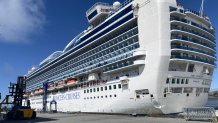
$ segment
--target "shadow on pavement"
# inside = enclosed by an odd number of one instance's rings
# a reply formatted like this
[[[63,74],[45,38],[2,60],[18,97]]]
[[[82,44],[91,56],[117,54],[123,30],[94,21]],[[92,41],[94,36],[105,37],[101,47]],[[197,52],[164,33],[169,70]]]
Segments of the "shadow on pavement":
[[[0,121],[0,123],[35,123],[46,122],[53,121],[57,121],[57,119],[50,118],[36,117],[38,118],[34,119],[28,120],[30,119],[22,120],[10,120]]]

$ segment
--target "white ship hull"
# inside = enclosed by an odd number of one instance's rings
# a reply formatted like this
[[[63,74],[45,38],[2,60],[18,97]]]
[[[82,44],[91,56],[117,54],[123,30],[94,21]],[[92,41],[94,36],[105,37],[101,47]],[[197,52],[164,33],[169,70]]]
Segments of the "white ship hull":
[[[101,92],[87,93],[84,94],[84,89],[72,90],[67,91],[67,92],[48,95],[47,110],[56,110],[60,112],[81,112],[104,113],[115,113],[132,114],[136,113],[137,114],[165,114],[178,113],[182,112],[184,108],[191,107],[200,107],[205,105],[207,101],[208,97],[208,93],[203,93],[198,96],[194,93],[190,94],[188,97],[186,93],[181,93],[173,94],[175,93],[167,94],[167,98],[161,97],[163,98],[155,98],[148,94],[141,94],[137,98],[135,90],[130,87],[127,89],[118,88],[115,90],[110,90]],[[42,103],[37,103],[42,101],[42,96],[38,96],[36,101],[36,97],[30,99],[31,103],[31,107],[37,111],[42,111]],[[119,82],[111,84],[104,84],[97,86],[90,87],[92,88],[103,87],[111,85],[111,86],[120,84]],[[49,104],[54,99],[57,103],[57,110],[53,104]],[[129,83],[138,83],[135,81],[130,79]]]

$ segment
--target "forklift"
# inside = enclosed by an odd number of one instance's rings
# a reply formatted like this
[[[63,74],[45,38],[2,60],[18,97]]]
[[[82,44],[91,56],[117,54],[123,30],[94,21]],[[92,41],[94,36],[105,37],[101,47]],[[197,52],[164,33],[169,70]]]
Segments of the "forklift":
[[[9,95],[6,95],[6,96],[0,105],[0,110],[1,112],[1,107],[3,104],[6,105],[11,104],[12,106],[12,108],[6,112],[6,118],[9,119],[21,120],[24,119],[35,119],[36,117],[36,110],[35,112],[32,108],[31,110],[30,102],[31,101],[27,100],[27,104],[26,106],[22,106],[22,102],[24,101],[24,97],[23,96],[25,93],[26,87],[26,83],[25,79],[27,79],[23,76],[18,76],[16,85],[15,83],[10,83],[9,88]],[[9,102],[9,97],[12,97],[12,102]]]

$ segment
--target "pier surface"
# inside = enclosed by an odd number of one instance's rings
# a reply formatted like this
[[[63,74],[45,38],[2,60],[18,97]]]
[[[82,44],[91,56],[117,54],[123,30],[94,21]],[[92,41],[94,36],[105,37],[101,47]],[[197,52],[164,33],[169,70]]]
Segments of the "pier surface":
[[[203,121],[185,121],[185,119],[179,118],[164,118],[152,117],[142,116],[136,117],[125,115],[115,115],[97,114],[64,114],[60,113],[54,114],[50,114],[38,113],[37,116],[38,117],[34,120],[26,120],[12,121],[14,120],[6,121],[0,121],[2,123],[206,123]]]

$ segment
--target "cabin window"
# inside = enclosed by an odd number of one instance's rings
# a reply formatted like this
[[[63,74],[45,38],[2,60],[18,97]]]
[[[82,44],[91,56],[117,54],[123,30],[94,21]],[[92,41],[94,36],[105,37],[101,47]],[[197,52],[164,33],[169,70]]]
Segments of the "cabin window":
[[[101,91],[103,91],[103,87],[101,87]]]
[[[169,84],[169,78],[166,79],[166,84]]]
[[[105,86],[105,92],[107,90],[107,86]]]
[[[110,91],[112,88],[110,84],[109,89]]]
[[[181,82],[181,84],[184,84],[184,79],[182,79]]]
[[[113,89],[116,89],[116,85],[113,85]]]
[[[97,88],[97,92],[99,92],[99,88]]]
[[[86,93],[86,90],[84,90],[84,93]]]
[[[180,80],[181,79],[177,78],[177,84],[180,84]]]
[[[121,84],[118,84],[118,87],[119,89],[122,88]]]
[[[186,79],[186,84],[188,84],[189,80],[190,79]]]
[[[175,84],[175,78],[172,79],[172,84]]]

